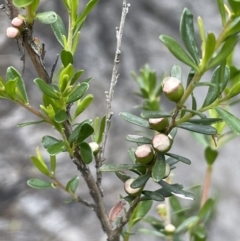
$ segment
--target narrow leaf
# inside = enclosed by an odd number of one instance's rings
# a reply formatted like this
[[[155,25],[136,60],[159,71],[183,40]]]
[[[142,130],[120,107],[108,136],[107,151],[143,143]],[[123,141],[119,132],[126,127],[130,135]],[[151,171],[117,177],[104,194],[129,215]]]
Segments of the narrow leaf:
[[[191,11],[189,9],[185,8],[181,17],[180,27],[181,37],[186,48],[191,56],[194,60],[197,65],[200,61],[198,48],[197,46],[195,37],[193,19],[193,15]]]
[[[161,35],[160,38],[160,39],[173,55],[179,60],[189,66],[196,70],[198,70],[198,67],[189,56],[183,49],[176,41],[176,40],[172,38],[169,36],[165,35]]]
[[[152,140],[150,138],[142,136],[136,135],[128,135],[126,136],[126,140],[127,140],[131,142],[139,143],[144,144],[151,144],[152,142]]]
[[[205,125],[210,125],[220,122],[224,121],[220,118],[204,118],[202,119],[192,119],[188,120],[188,122],[196,124]]]
[[[173,116],[169,113],[165,113],[160,111],[144,111],[142,112],[141,113],[141,117],[144,118],[159,118],[166,117],[170,117]]]
[[[52,183],[48,182],[38,179],[31,179],[27,181],[27,183],[30,187],[38,189],[45,189],[52,188]]]
[[[152,171],[152,177],[155,182],[158,182],[164,178],[166,170],[166,163],[164,155],[160,153],[157,158],[153,166]]]
[[[21,123],[17,124],[18,127],[24,127],[30,125],[39,124],[45,122],[44,120],[39,120],[41,121],[36,121]]]
[[[142,194],[151,199],[155,201],[156,201],[160,202],[165,200],[164,196],[160,195],[162,194],[156,191],[143,191]]]
[[[213,211],[214,204],[214,200],[212,199],[208,199],[202,207],[200,211],[199,212],[198,216],[200,220],[204,223],[208,220]]]
[[[199,219],[199,217],[197,216],[193,216],[191,217],[190,217],[186,219],[179,225],[175,231],[177,233],[183,232],[187,231],[190,227],[193,227],[193,225],[198,223]]]
[[[215,66],[227,58],[233,50],[238,42],[239,38],[237,35],[233,35],[229,37],[228,37],[224,43],[221,49],[217,55],[211,60],[208,67],[209,69]]]
[[[213,135],[217,134],[217,130],[213,127],[212,126],[200,125],[195,124],[187,122],[183,123],[182,123],[177,126],[177,127],[187,130],[194,132],[195,132],[207,135]]]
[[[189,159],[176,154],[169,153],[165,153],[165,155],[167,155],[179,161],[189,165],[191,164],[191,161]]]
[[[240,119],[239,119],[235,116],[229,112],[219,107],[216,107],[215,109],[221,118],[224,120],[231,130],[237,134],[240,134]]]
[[[143,228],[142,228],[137,231],[143,234],[145,234],[149,236],[151,235],[154,236],[161,238],[165,238],[165,239],[167,238],[166,235],[165,235],[162,233],[158,231],[151,230]]]
[[[119,115],[125,120],[135,125],[137,125],[142,127],[149,128],[149,124],[148,121],[145,120],[139,117],[127,112],[120,112],[120,114]]]
[[[133,170],[137,168],[143,167],[146,165],[138,164],[105,164],[100,167],[100,171],[105,172],[113,172],[129,170]]]
[[[224,68],[219,66],[214,71],[212,76],[211,83],[214,85],[209,87],[207,94],[202,107],[208,106],[209,105],[213,103],[221,94],[225,88],[229,80],[230,76],[230,70],[226,65],[223,72],[224,74],[222,77],[221,72],[221,68]]]
[[[75,118],[79,115],[86,109],[88,108],[88,107],[92,102],[94,98],[95,97],[91,94],[87,95],[84,99],[78,101],[76,110],[74,116]]]

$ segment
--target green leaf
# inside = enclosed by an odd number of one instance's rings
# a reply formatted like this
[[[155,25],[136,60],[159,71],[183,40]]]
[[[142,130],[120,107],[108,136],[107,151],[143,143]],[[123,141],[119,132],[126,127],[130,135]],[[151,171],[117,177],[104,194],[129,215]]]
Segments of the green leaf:
[[[66,67],[70,64],[73,64],[73,56],[71,52],[64,49],[61,51],[61,60],[64,67]]]
[[[82,159],[85,164],[89,164],[91,163],[93,159],[93,155],[92,150],[88,143],[84,142],[82,142],[79,144],[80,150],[80,154]]]
[[[194,200],[194,197],[192,193],[184,191],[184,190],[181,189],[184,188],[180,185],[176,184],[169,184],[166,182],[162,180],[159,183],[162,187],[175,196],[179,197],[180,198],[191,200]]]
[[[16,88],[18,80],[18,78],[13,79],[15,80],[10,80],[6,82],[5,87],[6,92],[9,97],[10,98],[14,100],[16,99]]]
[[[145,120],[139,117],[127,112],[120,112],[120,114],[119,114],[122,118],[128,122],[132,123],[132,124],[147,128],[150,128],[149,125],[148,121]]]
[[[72,85],[80,78],[84,71],[85,70],[80,70],[76,72],[71,80],[71,83],[70,84]]]
[[[202,107],[208,106],[209,105],[213,103],[217,98],[221,96],[221,94],[225,88],[229,80],[230,76],[230,70],[226,65],[224,70],[221,70],[222,66],[220,67],[219,65],[214,71],[212,76],[211,83],[214,85],[209,87],[207,94]],[[223,71],[223,76],[222,74]]]
[[[146,190],[141,193],[152,200],[160,202],[165,200],[164,196],[162,196],[162,194],[157,191],[146,191]]]
[[[47,150],[50,156],[54,156],[62,152],[66,151],[65,143],[62,141],[59,142],[48,147]]]
[[[47,166],[45,162],[39,158],[38,158],[34,156],[30,156],[32,162],[37,169],[41,172],[47,176],[50,176],[50,171],[49,171]]]
[[[186,48],[191,56],[194,60],[196,64],[199,64],[200,61],[198,48],[197,46],[194,32],[193,15],[191,11],[189,9],[185,8],[181,17],[180,28],[181,37]]]
[[[174,77],[181,81],[182,77],[182,73],[181,68],[179,65],[173,65],[171,69],[171,77]]]
[[[231,99],[232,98],[240,93],[240,82],[238,82],[234,84],[229,91],[226,97],[227,99]]]
[[[52,22],[51,27],[56,38],[61,45],[63,48],[64,46],[64,41],[63,36],[67,36],[67,32],[65,28],[64,24],[60,16],[58,15],[57,14],[57,19],[53,24]]]
[[[126,173],[122,171],[118,171],[114,173],[116,174],[116,175],[121,181],[125,183],[127,180],[131,178],[130,176],[126,175]]]
[[[82,24],[85,20],[85,19],[91,11],[95,6],[97,4],[98,0],[90,0],[85,7],[82,12],[80,16],[78,17],[74,27],[75,28],[74,31],[74,36],[81,28]]]
[[[55,99],[59,99],[59,98],[56,93],[51,86],[47,84],[44,80],[40,78],[36,78],[35,80],[34,78],[34,83],[38,86],[41,91],[48,96]]]
[[[139,143],[144,144],[151,144],[152,142],[152,140],[150,138],[142,136],[136,135],[128,135],[126,136],[126,140],[127,140],[131,142]]]
[[[177,126],[177,127],[187,130],[194,132],[195,132],[207,135],[213,135],[217,134],[217,130],[213,127],[212,126],[200,125],[195,124],[187,122],[183,123],[182,123]]]
[[[21,95],[20,100],[21,100],[25,103],[29,103],[29,102],[26,90],[24,81],[21,75],[15,68],[11,66],[12,67],[8,67],[6,73],[6,79],[9,80],[13,79],[18,78],[17,84],[17,88],[19,91]]]
[[[101,118],[100,127],[99,124],[99,117],[96,117],[94,121],[94,135],[93,137],[94,141],[98,143],[99,145],[102,141],[102,139],[105,128],[106,120],[106,116],[103,116],[102,120]]]
[[[88,83],[84,83],[84,82],[82,83],[74,89],[73,90],[69,95],[68,97],[67,104],[69,104],[78,100],[83,97],[83,96],[88,89],[89,88],[89,84]]]
[[[208,164],[208,165],[212,166],[216,159],[218,155],[218,151],[213,149],[209,146],[208,145],[205,149],[204,154],[206,160]]]
[[[134,210],[134,211],[130,217],[128,224],[129,224],[129,227],[132,227],[138,222],[148,213],[151,208],[153,202],[150,200],[148,201],[143,201],[139,202],[135,209]]]
[[[188,120],[188,122],[196,124],[205,125],[211,125],[215,123],[221,122],[224,121],[220,118],[204,118],[202,119],[192,119]]]
[[[240,13],[240,2],[236,0],[228,0],[228,4],[230,5],[231,9],[234,14],[235,15],[239,15]]]
[[[82,124],[79,130],[78,136],[76,142],[76,143],[80,143],[84,141],[86,139],[91,135],[93,134],[94,130],[92,126],[88,123],[83,123],[85,124]]]
[[[140,176],[134,180],[130,186],[131,188],[136,189],[134,188],[139,188],[145,186],[145,185],[149,179],[150,178],[150,174],[147,173],[147,174]]]
[[[236,34],[238,34],[240,30],[240,16],[231,16],[232,19],[230,20],[232,20],[228,26],[227,27],[225,32],[226,36],[226,37]]]
[[[199,212],[198,216],[202,223],[205,223],[209,218],[213,211],[214,204],[214,200],[212,199],[208,199],[201,208],[201,210]]]
[[[161,238],[166,238],[166,235],[165,235],[159,231],[150,230],[148,229],[142,228],[137,231],[144,234],[145,234],[149,236],[151,235],[154,236]]]
[[[41,121],[36,121],[21,123],[17,124],[18,127],[24,127],[30,125],[39,124],[45,122],[44,120],[39,120]]]
[[[31,179],[27,181],[27,183],[30,187],[38,189],[45,189],[52,188],[52,183],[48,182],[38,179]]]
[[[144,111],[142,112],[141,113],[141,117],[144,118],[159,118],[166,117],[170,117],[173,115],[169,113],[165,113],[160,111]]]
[[[215,66],[227,58],[231,53],[234,49],[237,43],[238,43],[239,37],[237,35],[233,35],[233,36],[228,37],[224,43],[221,49],[215,57],[211,59],[210,63],[209,64],[208,69],[209,69]]]
[[[56,13],[52,11],[48,11],[50,12],[45,12],[36,14],[35,19],[44,24],[54,24],[52,23],[56,22],[58,17]]]
[[[76,190],[78,186],[79,182],[79,178],[78,176],[74,176],[70,181],[69,180],[66,186],[66,190],[71,192],[74,193],[75,193]]]
[[[136,162],[136,158],[134,152],[135,154],[136,148],[129,148],[128,153],[129,156],[133,164],[134,163]]]
[[[215,109],[221,118],[224,120],[231,130],[237,134],[240,134],[240,119],[239,119],[235,116],[229,112],[219,107],[216,107]]]
[[[56,156],[50,156],[51,170],[54,174],[55,173],[56,167]]]
[[[207,34],[206,42],[205,47],[203,54],[203,63],[206,65],[213,55],[215,51],[216,42],[215,35],[211,32]]]
[[[87,95],[84,99],[78,101],[76,110],[74,114],[74,118],[75,118],[79,115],[86,109],[88,108],[88,107],[92,102],[94,98],[95,97],[91,94]]]
[[[158,182],[164,178],[166,170],[166,165],[165,156],[163,154],[159,153],[155,162],[152,168],[152,177],[155,182]]]
[[[196,70],[198,70],[198,67],[194,62],[184,50],[176,41],[176,40],[169,36],[165,35],[161,35],[160,38],[160,39],[163,43],[176,58],[182,62]]]
[[[119,171],[132,170],[142,167],[146,166],[142,164],[103,164],[100,168],[99,170],[103,172],[115,172]]]
[[[33,0],[13,0],[13,4],[17,7],[20,8],[25,7],[29,5],[35,1]]]
[[[42,139],[42,144],[45,149],[46,149],[51,146],[57,143],[61,142],[61,141],[51,136],[44,136]]]
[[[224,0],[217,0],[218,6],[219,11],[221,16],[222,21],[222,25],[223,27],[226,23],[226,12],[224,4]]]
[[[191,164],[191,161],[189,159],[176,154],[169,153],[165,153],[165,155],[167,155],[179,161],[189,165]]]
[[[68,119],[68,116],[65,110],[62,109],[58,111],[55,116],[54,119],[57,123],[62,123]]]
[[[191,228],[199,222],[199,217],[197,216],[194,216],[190,217],[186,219],[179,225],[175,231],[175,233],[185,232],[186,231]]]

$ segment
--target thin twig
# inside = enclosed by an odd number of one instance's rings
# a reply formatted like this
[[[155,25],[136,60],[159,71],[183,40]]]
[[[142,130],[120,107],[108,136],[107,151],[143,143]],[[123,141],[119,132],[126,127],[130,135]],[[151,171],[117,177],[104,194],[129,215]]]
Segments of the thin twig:
[[[101,185],[102,175],[99,169],[102,165],[105,159],[104,155],[106,143],[107,141],[109,129],[110,128],[111,118],[113,114],[111,107],[113,99],[114,94],[114,90],[119,76],[118,71],[120,61],[121,51],[120,49],[122,40],[123,32],[126,16],[128,12],[130,5],[126,0],[123,0],[122,14],[121,16],[120,27],[116,27],[116,36],[117,40],[116,49],[113,67],[111,80],[110,87],[108,92],[106,92],[106,118],[105,129],[103,135],[103,139],[101,145],[100,151],[98,157],[96,161],[97,177],[97,182],[100,188]]]

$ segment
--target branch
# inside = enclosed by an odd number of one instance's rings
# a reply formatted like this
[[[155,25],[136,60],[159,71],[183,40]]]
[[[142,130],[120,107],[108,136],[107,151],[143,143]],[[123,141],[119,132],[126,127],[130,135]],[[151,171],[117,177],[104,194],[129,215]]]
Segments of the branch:
[[[110,128],[111,118],[113,114],[111,107],[113,99],[114,94],[114,90],[119,76],[118,71],[120,61],[121,53],[121,49],[120,51],[124,27],[126,16],[128,12],[130,5],[126,0],[123,0],[122,14],[121,15],[120,27],[116,27],[116,36],[117,40],[116,49],[113,67],[111,81],[109,91],[105,91],[106,97],[106,120],[105,127],[103,135],[103,139],[101,145],[100,151],[97,160],[96,158],[97,177],[97,181],[100,188],[101,185],[102,175],[99,169],[102,165],[105,159],[104,155],[106,143],[107,141],[109,129]]]

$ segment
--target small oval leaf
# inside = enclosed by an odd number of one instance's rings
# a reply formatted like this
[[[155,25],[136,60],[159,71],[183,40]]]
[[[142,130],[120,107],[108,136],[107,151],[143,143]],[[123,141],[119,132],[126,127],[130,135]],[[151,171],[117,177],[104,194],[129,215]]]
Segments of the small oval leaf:
[[[36,78],[35,80],[34,78],[34,83],[36,83],[40,90],[45,94],[50,97],[55,99],[59,99],[56,93],[51,86],[47,84],[44,80],[40,78]]]
[[[67,32],[65,28],[64,24],[60,16],[58,14],[57,17],[56,21],[51,24],[51,27],[56,38],[61,45],[63,48],[64,46],[64,40],[63,36],[67,36]]]
[[[152,177],[155,182],[158,182],[163,179],[165,175],[166,165],[165,157],[164,155],[160,153],[157,158],[152,168]]]
[[[68,97],[67,104],[69,104],[78,100],[83,97],[83,96],[88,89],[89,88],[89,84],[84,82],[82,83],[78,86],[70,93]]]
[[[48,182],[38,179],[31,179],[27,181],[27,183],[30,187],[38,189],[45,189],[52,188],[52,183]]]
[[[74,176],[70,181],[69,180],[66,186],[66,190],[69,191],[73,192],[71,193],[75,193],[75,192],[78,186],[79,182],[79,178],[78,176]]]
[[[57,14],[55,12],[51,11],[48,12],[38,13],[37,13],[35,17],[35,19],[36,19],[40,22],[44,24],[51,24],[55,22],[55,20],[56,22],[58,17]]]
[[[88,143],[84,142],[82,142],[79,144],[80,150],[80,154],[82,159],[85,164],[89,164],[91,163],[93,159],[93,155],[92,150]]]
[[[130,188],[136,189],[134,188],[139,188],[145,186],[145,185],[149,179],[150,178],[150,174],[147,174],[140,176],[134,180],[130,186],[132,187]]]

